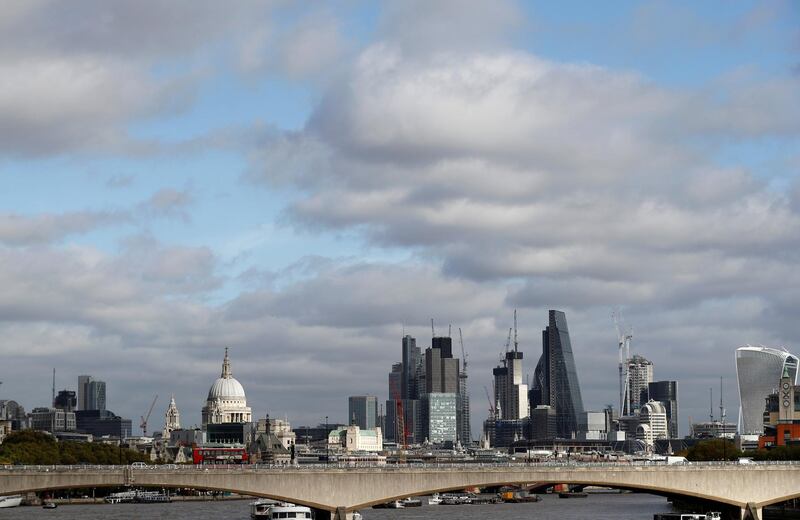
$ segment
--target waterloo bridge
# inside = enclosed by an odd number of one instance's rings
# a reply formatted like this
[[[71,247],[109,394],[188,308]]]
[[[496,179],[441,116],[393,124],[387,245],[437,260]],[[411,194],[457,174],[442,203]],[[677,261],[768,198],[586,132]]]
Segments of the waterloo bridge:
[[[334,519],[345,520],[354,511],[400,498],[474,487],[492,487],[504,485],[538,488],[554,484],[594,485],[711,501],[739,511],[740,517],[761,520],[762,507],[800,497],[800,464],[790,463],[748,464],[724,463],[699,463],[683,465],[592,463],[536,463],[532,464],[475,464],[350,467],[320,466],[151,466],[143,468],[124,466],[0,466],[0,495],[61,489],[131,486],[167,488],[190,488],[233,492],[245,495],[283,500],[330,512]]]

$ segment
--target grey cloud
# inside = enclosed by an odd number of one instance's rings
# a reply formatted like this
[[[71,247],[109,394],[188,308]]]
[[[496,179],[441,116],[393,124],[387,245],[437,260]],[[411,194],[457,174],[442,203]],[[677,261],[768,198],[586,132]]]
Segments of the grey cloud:
[[[114,225],[129,221],[129,216],[123,212],[99,212],[86,211],[60,214],[39,214],[31,216],[7,213],[0,215],[0,242],[7,245],[18,246],[47,243],[60,240],[70,235],[83,234],[105,226]]]
[[[139,204],[138,209],[144,214],[150,217],[180,218],[188,222],[189,216],[187,209],[193,202],[193,198],[188,190],[181,191],[171,188],[162,188],[156,192],[147,200]]]

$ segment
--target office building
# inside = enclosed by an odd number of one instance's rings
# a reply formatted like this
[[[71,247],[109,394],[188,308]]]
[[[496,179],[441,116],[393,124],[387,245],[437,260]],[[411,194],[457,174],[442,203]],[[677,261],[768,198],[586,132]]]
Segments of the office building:
[[[76,392],[67,390],[60,390],[56,396],[54,402],[54,408],[70,412],[74,412],[77,408],[77,401]]]
[[[122,439],[131,436],[132,430],[132,420],[121,418],[110,411],[105,410],[80,410],[75,412],[76,418],[76,429],[81,432],[93,435],[96,438],[107,436]]]
[[[425,393],[450,393],[455,394],[458,392],[459,360],[452,357],[452,340],[448,337],[434,337],[432,340],[432,347],[425,350]]]
[[[377,422],[378,414],[377,397],[373,396],[350,396],[348,399],[348,418],[351,424],[358,425],[361,430],[373,430],[378,426]]]
[[[586,411],[580,416],[579,427],[579,433],[578,438],[581,440],[603,440],[607,438],[607,416],[606,412]]]
[[[746,345],[737,349],[735,354],[740,403],[738,430],[740,435],[760,435],[764,433],[764,425],[763,420],[765,398],[773,392],[776,384],[786,372],[793,383],[796,384],[798,363],[798,358],[785,350],[780,350],[759,346]]]
[[[389,399],[392,401],[402,400],[402,385],[403,363],[396,363],[392,365],[392,369],[389,375]]]
[[[515,349],[514,351],[506,352],[502,365],[493,369],[495,397],[498,419],[507,420],[523,419],[527,417],[529,408],[528,401],[528,389],[527,384],[523,383],[523,370],[522,365],[523,353]]]
[[[457,443],[457,428],[456,393],[430,393],[426,396],[427,412],[427,437],[430,442],[436,444],[448,442]]]
[[[421,443],[425,438],[425,428],[423,421],[422,405],[423,401],[417,400],[390,400],[386,402],[386,421],[385,439],[396,442],[400,445],[408,445]],[[400,413],[402,416],[402,420],[398,420]]]
[[[629,409],[632,414],[637,414],[640,408],[648,400],[646,399],[648,388],[648,384],[653,381],[653,363],[639,355],[635,355],[628,360],[629,388]],[[642,398],[643,394],[645,398]]]
[[[531,392],[532,401],[531,406],[546,405],[555,409],[557,436],[563,438],[574,438],[578,431],[579,418],[584,411],[577,371],[575,364],[566,318],[563,312],[555,310],[549,310],[549,324],[542,333],[543,343],[542,354],[534,372],[534,387]]]
[[[466,371],[466,360],[463,369],[459,374],[459,387],[457,397],[457,403],[458,439],[462,446],[467,446],[471,444],[472,440],[471,435],[470,412],[470,403],[467,384],[468,378]]]
[[[345,427],[332,430],[329,434],[328,441],[328,446],[341,449],[346,452],[379,452],[383,450],[383,441],[382,432],[380,428],[365,430],[361,429],[358,425],[351,425]]]
[[[644,402],[651,400],[661,402],[665,408],[668,426],[668,432],[669,438],[678,439],[679,426],[678,421],[679,414],[678,409],[678,385],[677,381],[656,381],[648,384],[647,391],[647,396],[641,401]]]
[[[557,431],[556,414],[555,409],[547,405],[538,405],[531,410],[529,423],[530,427],[528,435],[528,439],[533,440],[543,440],[554,439],[557,435]]]
[[[83,375],[78,377],[78,401],[77,399],[78,410],[106,410],[106,384],[104,381],[94,380],[91,376]]]
[[[41,407],[32,409],[30,427],[35,430],[47,431],[52,433],[59,432],[71,432],[76,430],[76,416],[75,412],[65,410],[56,408]]]
[[[639,422],[636,431],[636,438],[644,443],[650,448],[654,447],[655,440],[664,439],[668,439],[668,432],[666,412],[664,405],[659,402],[650,400],[639,407]]]

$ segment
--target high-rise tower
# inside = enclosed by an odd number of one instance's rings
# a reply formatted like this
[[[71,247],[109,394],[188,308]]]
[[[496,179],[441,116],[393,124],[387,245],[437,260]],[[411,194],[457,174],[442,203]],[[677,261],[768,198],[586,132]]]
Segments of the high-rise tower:
[[[795,384],[797,379],[798,358],[785,350],[779,350],[762,346],[753,346],[747,345],[737,349],[735,354],[738,384],[740,397],[740,404],[738,430],[740,435],[759,435],[763,433],[763,415],[766,397],[772,393],[777,381],[786,373]]]
[[[549,310],[549,324],[542,333],[543,343],[543,351],[534,373],[534,384],[530,395],[534,401],[531,405],[549,405],[555,410],[557,435],[562,438],[572,438],[578,430],[579,416],[584,412],[580,388],[565,315],[562,311]]]

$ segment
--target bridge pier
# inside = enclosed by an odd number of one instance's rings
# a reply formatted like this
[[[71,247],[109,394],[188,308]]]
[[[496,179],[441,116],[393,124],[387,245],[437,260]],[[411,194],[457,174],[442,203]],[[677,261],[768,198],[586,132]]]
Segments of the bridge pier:
[[[754,502],[749,502],[746,507],[741,509],[741,520],[763,520],[762,511],[762,507],[757,506]]]

